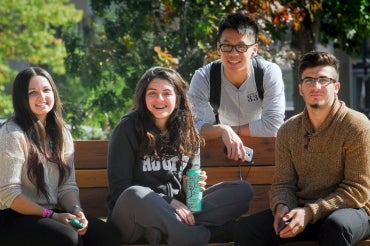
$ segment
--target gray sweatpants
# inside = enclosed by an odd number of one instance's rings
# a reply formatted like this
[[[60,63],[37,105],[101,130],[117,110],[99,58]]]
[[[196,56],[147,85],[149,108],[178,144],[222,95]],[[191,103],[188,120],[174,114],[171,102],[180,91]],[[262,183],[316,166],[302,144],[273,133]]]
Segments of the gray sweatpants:
[[[237,218],[248,210],[253,194],[251,185],[245,181],[226,181],[214,185],[210,187],[203,192],[203,207],[202,212],[194,214],[197,225],[188,225],[181,221],[175,210],[166,200],[149,188],[140,186],[133,186],[127,189],[121,194],[116,203],[109,219],[117,226],[121,233],[124,243],[131,243],[136,241],[143,235],[145,228],[150,227],[158,229],[167,237],[167,241],[169,245],[178,246],[200,246],[207,245],[210,237],[210,232],[206,226],[219,226],[229,221]]]

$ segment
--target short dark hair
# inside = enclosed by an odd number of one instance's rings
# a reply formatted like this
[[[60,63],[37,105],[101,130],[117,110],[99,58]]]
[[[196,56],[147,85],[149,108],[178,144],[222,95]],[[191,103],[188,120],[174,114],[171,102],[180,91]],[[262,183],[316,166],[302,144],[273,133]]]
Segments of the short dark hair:
[[[220,22],[219,25],[217,40],[219,41],[224,30],[230,28],[236,30],[241,34],[250,36],[254,38],[254,42],[257,43],[258,41],[258,35],[259,31],[257,23],[245,14],[246,13],[241,12],[237,12],[223,17]]]
[[[335,78],[338,82],[339,76],[339,61],[334,55],[327,52],[321,51],[312,51],[303,55],[300,62],[298,70],[299,82],[305,69],[320,66],[329,66],[333,67],[336,71],[337,73],[337,77]]]

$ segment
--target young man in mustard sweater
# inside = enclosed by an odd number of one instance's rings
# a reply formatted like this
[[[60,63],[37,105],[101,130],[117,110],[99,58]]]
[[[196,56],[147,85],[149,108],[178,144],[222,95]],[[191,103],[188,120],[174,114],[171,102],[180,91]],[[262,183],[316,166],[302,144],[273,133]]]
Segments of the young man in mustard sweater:
[[[340,88],[339,75],[339,62],[333,55],[325,52],[309,52],[303,56],[299,69],[299,91],[306,104],[304,111],[286,121],[278,131],[276,145],[276,164],[275,175],[270,193],[270,209],[241,219],[236,227],[235,234],[236,245],[277,245],[289,242],[314,240],[325,246],[348,246],[370,236],[370,121],[365,115],[346,107],[345,103],[339,100],[337,95]]]

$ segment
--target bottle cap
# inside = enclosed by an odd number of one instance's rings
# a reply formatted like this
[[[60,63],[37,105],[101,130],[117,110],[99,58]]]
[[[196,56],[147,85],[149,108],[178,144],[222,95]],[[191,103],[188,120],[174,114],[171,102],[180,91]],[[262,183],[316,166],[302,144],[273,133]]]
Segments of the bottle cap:
[[[192,168],[195,169],[200,169],[200,156],[198,152],[193,158],[192,161]]]

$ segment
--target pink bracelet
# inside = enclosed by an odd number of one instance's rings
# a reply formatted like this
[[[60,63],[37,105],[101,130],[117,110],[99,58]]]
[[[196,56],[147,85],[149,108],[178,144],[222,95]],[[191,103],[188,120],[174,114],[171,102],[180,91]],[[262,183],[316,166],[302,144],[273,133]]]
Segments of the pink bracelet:
[[[53,210],[49,209],[44,209],[42,215],[43,218],[51,218],[53,216],[54,212]]]

